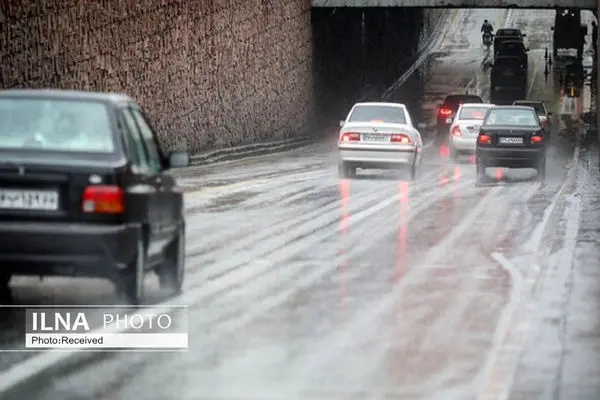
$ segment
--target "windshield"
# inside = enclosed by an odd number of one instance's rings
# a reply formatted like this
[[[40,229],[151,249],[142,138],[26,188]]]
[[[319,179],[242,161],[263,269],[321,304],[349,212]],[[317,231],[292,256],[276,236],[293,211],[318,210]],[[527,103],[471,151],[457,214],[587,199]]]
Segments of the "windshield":
[[[538,126],[538,121],[534,112],[529,110],[519,109],[492,109],[489,113],[484,125],[499,125],[522,126]]]
[[[459,119],[470,120],[483,120],[487,111],[490,107],[463,107],[459,115]]]
[[[355,107],[348,120],[348,122],[376,122],[385,123],[406,124],[406,119],[404,111],[402,108],[393,106],[368,106],[359,106]]]
[[[115,151],[113,138],[107,106],[102,103],[67,100],[43,99],[5,99],[0,99],[0,149],[34,149],[42,151],[57,151],[99,153],[111,153]]]

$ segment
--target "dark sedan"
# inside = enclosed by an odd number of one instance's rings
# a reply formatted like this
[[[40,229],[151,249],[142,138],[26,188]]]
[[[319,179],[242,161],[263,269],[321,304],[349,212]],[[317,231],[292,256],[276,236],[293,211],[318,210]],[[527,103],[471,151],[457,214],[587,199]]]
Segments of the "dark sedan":
[[[533,168],[537,170],[539,181],[545,180],[546,164],[546,148],[547,136],[540,123],[539,117],[533,107],[521,106],[496,106],[488,111],[479,132],[476,147],[476,166],[478,183],[486,179],[485,171],[487,167],[522,168]]]
[[[189,157],[185,152],[164,153],[159,144],[156,133],[141,109],[132,99],[123,95],[82,92],[35,90],[11,90],[0,92],[0,113],[3,117],[0,137],[0,294],[10,296],[10,278],[17,275],[98,277],[112,280],[132,304],[140,304],[144,298],[144,275],[152,270],[157,273],[161,286],[175,293],[180,291],[183,283],[185,260],[185,222],[183,210],[183,195],[172,176],[166,173],[169,168],[187,165]]]

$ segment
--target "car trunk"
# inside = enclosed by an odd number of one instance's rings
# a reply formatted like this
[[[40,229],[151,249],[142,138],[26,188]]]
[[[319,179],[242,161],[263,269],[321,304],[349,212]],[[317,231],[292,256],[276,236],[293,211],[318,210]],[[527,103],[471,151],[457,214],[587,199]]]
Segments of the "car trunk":
[[[115,177],[111,169],[104,167],[84,166],[77,164],[72,166],[47,164],[32,162],[11,162],[5,161],[0,163],[0,217],[1,221],[34,221],[93,222],[117,222],[117,217],[110,215],[99,215],[82,213],[82,197],[84,189],[92,183],[115,184]]]
[[[507,148],[531,147],[531,136],[542,135],[542,133],[538,128],[534,127],[497,126],[489,127],[491,126],[482,126],[480,129],[480,135],[487,135],[491,137],[491,143],[494,147]]]

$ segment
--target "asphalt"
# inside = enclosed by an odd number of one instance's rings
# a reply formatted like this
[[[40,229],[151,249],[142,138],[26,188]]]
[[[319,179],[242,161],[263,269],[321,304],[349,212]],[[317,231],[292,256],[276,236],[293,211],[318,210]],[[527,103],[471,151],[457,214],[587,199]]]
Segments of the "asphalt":
[[[472,156],[458,162],[449,159],[446,145],[428,145],[422,178],[412,183],[403,172],[361,171],[356,179],[346,180],[337,177],[335,143],[327,141],[283,154],[192,168],[180,174],[180,184],[186,188],[187,228],[187,280],[184,294],[175,302],[189,304],[190,349],[185,353],[121,353],[90,360],[67,370],[56,368],[46,379],[24,387],[16,397],[44,400],[95,399],[241,399],[431,399],[514,398],[591,399],[600,377],[598,352],[597,315],[599,276],[593,265],[600,259],[597,218],[598,169],[592,152],[575,149],[575,132],[556,117],[545,185],[535,181],[535,171],[488,169],[490,183],[477,187]],[[545,27],[552,18],[552,11],[456,10],[453,22],[425,67],[429,75],[421,97],[422,112],[432,124],[436,105],[448,94],[467,91],[489,97],[489,82],[481,66],[486,57],[478,28],[486,17],[497,25],[516,26],[527,32],[530,53],[528,98],[544,100],[556,114],[565,108],[554,73],[544,76],[544,48],[550,44],[550,32]],[[14,287],[16,304],[121,304],[110,285],[100,281],[18,279]],[[27,381],[49,354],[0,353],[0,381],[5,387]],[[3,313],[0,342],[5,349],[23,336],[20,315]],[[162,301],[153,278],[148,278],[151,301]],[[26,355],[31,363],[17,377],[9,368],[23,366]],[[561,331],[562,347],[549,343]],[[570,330],[556,322],[556,318],[568,321]],[[400,88],[396,98],[411,97]]]

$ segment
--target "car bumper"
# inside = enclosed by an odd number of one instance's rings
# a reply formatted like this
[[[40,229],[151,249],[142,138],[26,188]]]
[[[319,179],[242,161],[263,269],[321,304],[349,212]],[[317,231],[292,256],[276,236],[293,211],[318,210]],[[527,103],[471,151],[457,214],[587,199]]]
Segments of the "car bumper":
[[[405,146],[392,149],[365,147],[338,147],[340,161],[351,163],[356,163],[359,167],[384,168],[392,168],[396,166],[411,165],[414,163],[417,152],[417,148],[413,146]]]
[[[36,223],[2,222],[0,226],[0,271],[8,272],[14,275],[73,276],[116,278],[134,259],[138,239],[141,235],[141,228],[137,225],[97,225],[70,223]]]
[[[524,168],[535,168],[539,163],[539,162],[544,160],[546,152],[544,148],[532,149],[508,149],[488,148],[488,149],[479,147],[476,151],[477,162],[488,167]]]
[[[466,137],[460,137],[450,136],[449,142],[451,147],[456,151],[463,152],[470,152],[474,153],[476,149],[476,145],[477,137],[475,136],[471,138],[470,137],[464,138]]]

